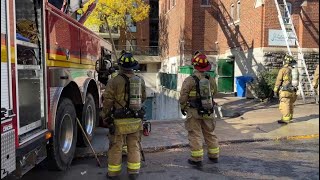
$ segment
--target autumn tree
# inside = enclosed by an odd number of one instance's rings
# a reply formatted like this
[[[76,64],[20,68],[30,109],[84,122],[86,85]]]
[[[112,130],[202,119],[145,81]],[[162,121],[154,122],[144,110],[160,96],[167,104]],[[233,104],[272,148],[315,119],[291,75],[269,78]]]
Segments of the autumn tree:
[[[95,8],[84,24],[88,28],[97,26],[99,27],[107,23],[109,27],[107,28],[121,28],[125,31],[126,39],[132,39],[128,37],[128,31],[130,34],[129,27],[130,23],[142,21],[147,18],[149,14],[150,6],[142,0],[96,0],[90,0],[82,8],[78,10],[78,14],[82,14],[87,11],[90,4],[97,3]]]

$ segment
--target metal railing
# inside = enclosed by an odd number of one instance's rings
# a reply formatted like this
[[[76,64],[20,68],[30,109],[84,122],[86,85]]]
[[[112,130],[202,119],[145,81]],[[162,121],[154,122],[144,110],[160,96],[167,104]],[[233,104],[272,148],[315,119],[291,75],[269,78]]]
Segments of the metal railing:
[[[204,53],[206,55],[217,55],[218,53],[218,51],[216,50],[207,50],[199,49],[201,50],[197,50],[200,51],[202,53]],[[186,50],[183,51],[185,55],[193,55],[195,52],[195,50],[184,49]]]
[[[129,51],[130,52],[134,55],[139,55],[154,56],[158,56],[159,54],[159,46],[116,46],[117,53],[119,53],[123,50]]]

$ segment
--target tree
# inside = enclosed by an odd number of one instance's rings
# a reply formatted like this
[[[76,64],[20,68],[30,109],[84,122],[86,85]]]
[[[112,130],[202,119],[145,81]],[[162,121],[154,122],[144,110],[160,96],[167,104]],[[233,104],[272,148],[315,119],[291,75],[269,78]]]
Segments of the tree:
[[[114,27],[118,28],[122,28],[125,30],[126,38],[130,39],[127,37],[128,27],[132,22],[138,22],[142,21],[147,18],[149,14],[150,6],[142,0],[96,0],[89,0],[84,6],[84,7],[78,10],[78,13],[81,14],[85,13],[88,9],[89,5],[93,3],[97,3],[95,8],[84,24],[86,27],[90,28],[103,25],[107,22],[110,28]]]

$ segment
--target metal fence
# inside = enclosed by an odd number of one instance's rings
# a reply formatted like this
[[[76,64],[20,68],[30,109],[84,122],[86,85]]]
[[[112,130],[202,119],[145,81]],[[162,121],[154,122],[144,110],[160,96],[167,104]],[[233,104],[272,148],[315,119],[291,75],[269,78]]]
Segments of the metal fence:
[[[177,90],[177,74],[160,73],[159,73],[160,82],[161,86],[163,86],[168,89],[175,90]]]
[[[130,52],[134,55],[138,55],[155,56],[159,56],[159,46],[116,46],[117,52],[118,53],[119,53],[123,50],[129,51]]]

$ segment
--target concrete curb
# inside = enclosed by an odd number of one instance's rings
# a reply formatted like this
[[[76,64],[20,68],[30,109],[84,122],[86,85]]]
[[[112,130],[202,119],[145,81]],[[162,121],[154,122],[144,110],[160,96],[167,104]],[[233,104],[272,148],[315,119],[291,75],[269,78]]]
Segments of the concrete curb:
[[[246,139],[234,140],[220,141],[219,144],[222,145],[234,144],[241,143],[259,142],[272,141],[276,141],[295,140],[310,139],[319,138],[319,134],[311,134],[309,135],[302,135],[288,136],[272,138],[268,138]],[[166,151],[164,150],[179,148],[188,147],[189,145],[188,143],[184,143],[182,144],[170,145],[166,146],[154,147],[143,148],[144,152],[147,153],[152,153]],[[75,156],[75,158],[83,158],[94,157],[93,153],[83,153],[85,154],[80,154]],[[102,153],[97,153],[97,156],[107,156],[107,152],[100,152]]]

